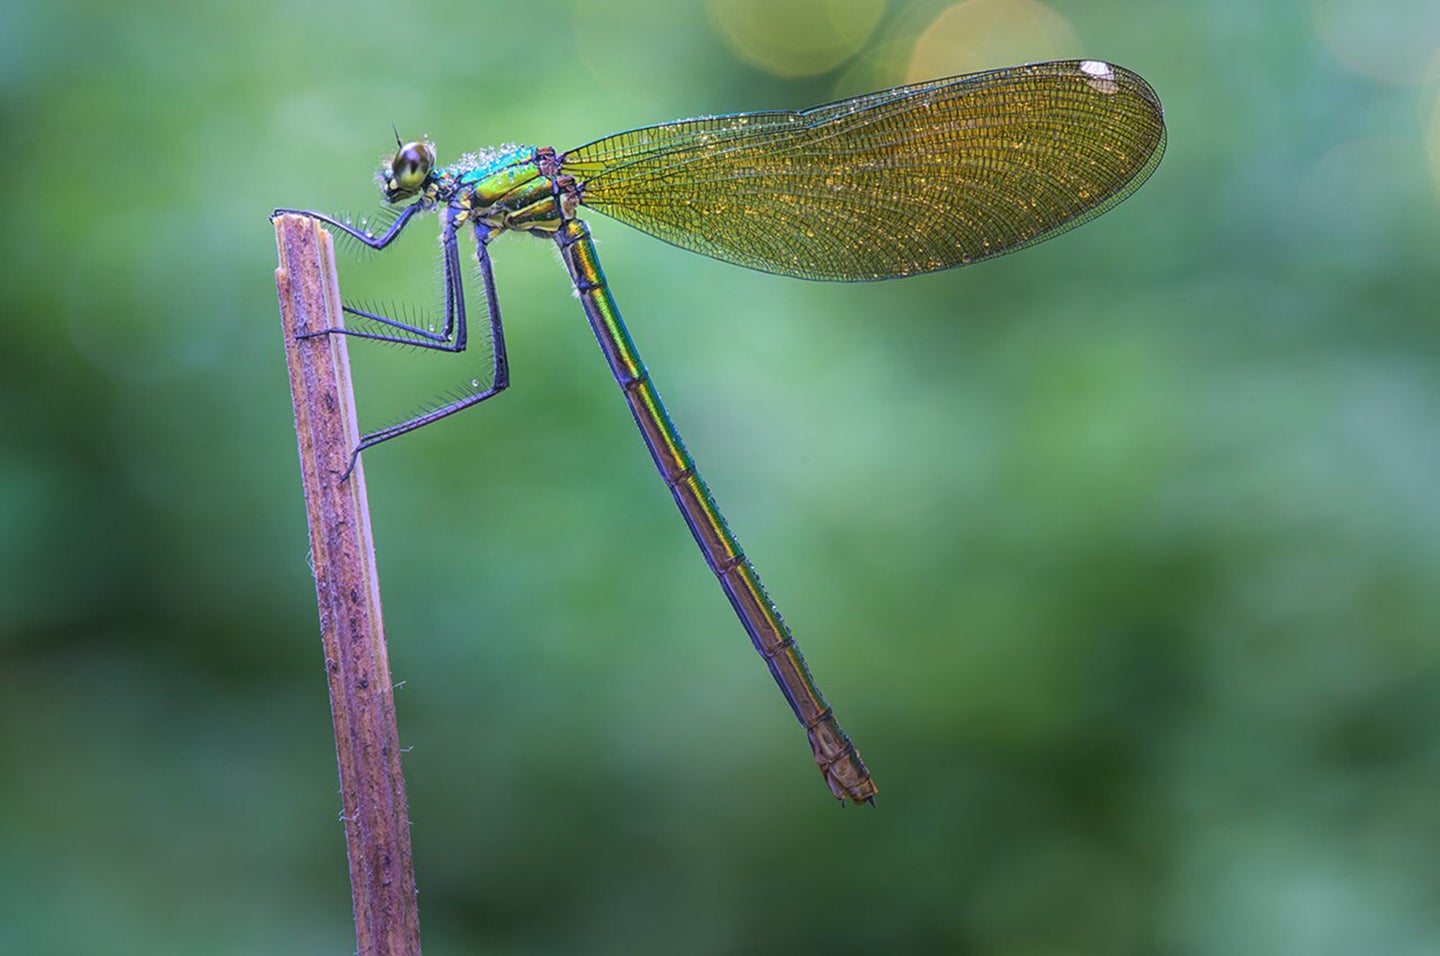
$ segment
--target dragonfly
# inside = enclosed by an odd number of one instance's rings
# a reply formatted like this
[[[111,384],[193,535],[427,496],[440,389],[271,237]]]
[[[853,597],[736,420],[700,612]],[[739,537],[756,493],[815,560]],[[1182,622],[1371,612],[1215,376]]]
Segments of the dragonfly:
[[[444,324],[440,329],[346,305],[364,325],[298,333],[305,337],[335,333],[456,353],[467,347],[467,317],[458,240],[463,231],[473,233],[492,346],[489,380],[414,417],[362,436],[351,458],[351,468],[362,451],[493,398],[509,386],[509,366],[489,247],[503,233],[525,233],[555,241],[581,305],[656,467],[718,582],[805,732],[823,778],[838,801],[873,802],[877,789],[869,770],[818,688],[799,648],[697,469],[621,317],[581,209],[594,210],[683,249],[756,270],[804,279],[851,282],[913,276],[989,259],[1044,241],[1116,206],[1146,180],[1162,158],[1167,136],[1160,100],[1145,79],[1123,67],[1099,60],[1068,60],[1019,66],[906,85],[797,111],[760,111],[684,119],[614,134],[562,153],[549,146],[517,146],[473,153],[450,165],[437,165],[435,146],[427,139],[401,143],[376,176],[384,201],[395,214],[386,229],[370,231],[315,211],[280,209],[319,220],[375,250],[385,249],[419,213],[438,213],[443,281]]]

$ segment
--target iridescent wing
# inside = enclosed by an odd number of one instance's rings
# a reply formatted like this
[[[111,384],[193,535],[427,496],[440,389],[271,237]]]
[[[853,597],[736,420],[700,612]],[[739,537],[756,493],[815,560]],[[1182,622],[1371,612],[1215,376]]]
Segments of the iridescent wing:
[[[1114,207],[1144,182],[1163,155],[1166,134],[1160,100],[1141,76],[1101,61],[1064,61],[1023,66],[899,87],[796,112],[775,111],[696,118],[616,134],[570,151],[561,159],[561,172],[575,177],[583,204],[682,248],[755,269],[803,278],[850,281],[895,277],[941,270],[1006,253],[1044,240]]]

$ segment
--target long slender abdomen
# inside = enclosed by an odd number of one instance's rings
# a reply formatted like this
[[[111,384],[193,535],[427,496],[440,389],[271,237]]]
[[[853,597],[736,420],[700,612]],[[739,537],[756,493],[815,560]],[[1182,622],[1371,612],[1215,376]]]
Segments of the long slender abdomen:
[[[838,724],[815,683],[800,652],[754,568],[733,536],[674,426],[628,334],[608,288],[586,225],[578,220],[568,221],[557,234],[557,241],[594,332],[656,464],[707,561],[810,740],[815,759],[833,794],[841,800],[870,801],[877,790],[860,756]]]

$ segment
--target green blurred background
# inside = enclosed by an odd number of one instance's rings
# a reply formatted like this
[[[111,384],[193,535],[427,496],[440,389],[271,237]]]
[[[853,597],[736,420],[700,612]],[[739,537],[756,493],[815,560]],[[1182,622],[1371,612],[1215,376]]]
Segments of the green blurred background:
[[[682,252],[596,215],[591,222],[620,303],[693,452],[881,785],[878,809],[834,807],[782,700],[673,511],[548,244],[511,238],[494,247],[514,377],[501,400],[366,456],[410,799],[427,954],[1434,954],[1440,951],[1440,495],[1440,279],[1440,7],[1429,0],[1159,2],[758,0],[483,3],[10,3],[0,6],[0,89],[6,206],[0,261],[0,952],[20,954],[303,954],[351,952],[353,936],[333,750],[273,282],[272,206],[373,210],[373,171],[392,133],[433,136],[443,157],[509,140],[568,148],[631,126],[702,113],[808,105],[913,79],[1058,57],[1108,58],[1146,75],[1166,104],[1171,147],[1152,181],[1115,212],[1041,247],[971,269],[888,283],[833,287],[757,274]],[[460,359],[355,347],[363,418],[377,424],[483,371],[484,349]],[[428,304],[435,298],[432,219],[396,254],[341,262],[348,289]]]

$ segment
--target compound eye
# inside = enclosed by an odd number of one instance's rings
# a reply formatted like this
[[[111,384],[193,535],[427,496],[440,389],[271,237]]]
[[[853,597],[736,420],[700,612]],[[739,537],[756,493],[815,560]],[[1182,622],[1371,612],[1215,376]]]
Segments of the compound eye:
[[[418,192],[424,185],[434,164],[435,154],[433,146],[427,142],[410,142],[401,148],[392,161],[391,168],[392,178],[398,191],[405,193]]]

